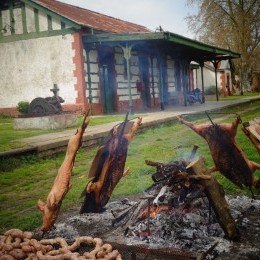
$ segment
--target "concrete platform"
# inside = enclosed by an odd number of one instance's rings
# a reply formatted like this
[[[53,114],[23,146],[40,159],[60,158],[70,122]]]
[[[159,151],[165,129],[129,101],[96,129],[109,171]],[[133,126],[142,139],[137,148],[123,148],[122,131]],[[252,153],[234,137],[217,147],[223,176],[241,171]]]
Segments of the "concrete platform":
[[[212,111],[217,110],[222,108],[234,106],[240,103],[250,103],[251,101],[260,99],[260,95],[259,97],[250,98],[246,98],[238,100],[230,101],[208,101],[204,104],[195,104],[191,106],[174,106],[168,107],[163,111],[150,111],[146,113],[136,114],[136,117],[141,116],[143,120],[142,126],[140,130],[171,122],[171,121],[175,120],[177,115],[185,114],[202,113],[206,111]],[[0,153],[0,157],[11,156],[22,154],[33,153],[39,156],[43,156],[50,155],[60,152],[65,151],[66,149],[69,138],[75,133],[76,129],[74,130],[64,130],[57,133],[53,133],[47,134],[26,138],[21,139],[21,142],[27,143],[26,147]],[[120,122],[115,122],[96,126],[90,126],[87,128],[83,137],[83,142],[82,147],[87,147],[100,145],[104,140],[113,126]],[[237,111],[238,113],[241,111]]]
[[[78,118],[76,114],[68,113],[62,113],[64,114],[59,114],[35,117],[31,117],[17,118],[14,119],[14,126],[13,126],[15,130],[36,129],[44,130],[55,129],[62,129],[71,127],[76,126],[78,122]]]

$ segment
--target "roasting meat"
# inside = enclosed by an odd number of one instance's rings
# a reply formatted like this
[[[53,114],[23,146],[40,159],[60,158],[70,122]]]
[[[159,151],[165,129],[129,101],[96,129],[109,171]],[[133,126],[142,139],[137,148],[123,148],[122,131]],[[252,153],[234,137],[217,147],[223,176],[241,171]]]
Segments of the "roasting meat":
[[[71,187],[70,181],[72,169],[73,169],[76,154],[81,145],[82,141],[82,137],[85,130],[89,122],[89,118],[85,115],[81,128],[77,131],[75,135],[71,137],[68,144],[66,153],[64,161],[59,169],[55,179],[51,190],[48,195],[46,203],[40,200],[38,202],[37,206],[43,215],[43,223],[41,229],[44,232],[50,231],[54,224],[58,216],[62,201],[65,196]]]
[[[236,119],[231,125],[227,123],[219,124],[212,123],[200,125],[196,125],[190,122],[185,120],[181,117],[178,117],[179,121],[187,126],[193,130],[207,141],[215,166],[210,171],[218,171],[221,173],[239,187],[242,188],[244,185],[250,188],[256,184],[253,177],[253,173],[256,169],[260,169],[260,165],[254,162],[247,159],[244,153],[236,143],[235,138],[237,131],[238,126],[241,120],[239,115]]]
[[[124,169],[127,155],[128,145],[131,140],[141,124],[142,118],[138,118],[135,122],[126,121],[115,127],[111,131],[104,145],[100,147],[92,163],[89,173],[89,178],[93,178],[87,185],[82,194],[84,196],[85,196],[83,204],[81,208],[80,213],[92,212],[100,212],[109,200],[112,193],[117,184],[126,172]]]

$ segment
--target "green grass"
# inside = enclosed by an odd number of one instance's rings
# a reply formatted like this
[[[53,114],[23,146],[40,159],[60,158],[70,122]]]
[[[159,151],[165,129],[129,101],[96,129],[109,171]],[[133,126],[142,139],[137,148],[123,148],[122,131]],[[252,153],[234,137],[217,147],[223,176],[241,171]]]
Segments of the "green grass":
[[[45,158],[38,158],[34,156],[27,156],[5,159],[0,161],[0,204],[0,233],[11,228],[19,228],[25,230],[32,230],[41,225],[42,218],[40,213],[36,206],[38,199],[46,200],[56,174],[64,158],[64,153]],[[212,159],[209,153],[208,147],[204,139],[185,126],[175,121],[168,125],[161,125],[138,134],[129,145],[126,167],[130,167],[130,174],[124,177],[119,183],[113,193],[113,197],[129,196],[138,193],[142,193],[148,186],[152,184],[151,175],[156,169],[146,165],[144,160],[151,160],[161,162],[167,162],[174,161],[189,155],[193,144],[199,144],[198,155],[205,157],[208,166],[213,166]],[[88,181],[86,177],[92,160],[96,154],[97,148],[82,149],[81,147],[77,155],[76,160],[71,179],[72,185],[71,189],[64,199],[61,211],[63,212],[72,207],[79,207],[82,202],[80,195]],[[250,108],[251,110],[243,113],[241,117],[244,122],[259,116],[259,108],[260,102],[258,101],[250,104],[238,106],[238,107],[224,110],[225,113],[237,111],[242,112]],[[250,159],[259,162],[259,155],[253,146],[239,128],[236,140]],[[227,193],[232,194],[250,194],[247,189],[241,190],[236,187],[228,180],[218,173],[216,173],[217,180],[222,184]],[[204,114],[197,116],[193,115],[188,117],[188,119],[197,123],[208,121]],[[211,114],[213,121],[220,120],[220,114]],[[234,118],[234,114],[229,118],[224,118],[221,122],[231,122]],[[260,171],[255,174],[260,178]],[[118,118],[122,121],[123,115]]]
[[[228,96],[224,97],[220,95],[219,97],[219,101],[229,101],[242,99],[251,97],[255,97],[260,95],[258,92],[249,92],[245,91],[242,96],[240,93],[236,93],[231,96]],[[206,102],[207,101],[215,101],[216,99],[216,95],[205,95]]]
[[[21,138],[24,138],[43,134],[50,133],[58,132],[63,131],[59,129],[55,130],[14,130],[13,125],[14,118],[0,116],[0,141],[1,139],[0,148],[0,152],[7,151],[12,149],[21,148],[27,145],[26,143],[20,141]],[[97,116],[91,117],[90,126],[105,124],[107,123],[119,121],[123,121],[125,117],[125,115],[111,115],[107,116]],[[82,116],[79,116],[78,121],[78,127],[82,121]],[[131,116],[129,116],[129,119],[131,119]],[[75,130],[75,127],[71,128]]]

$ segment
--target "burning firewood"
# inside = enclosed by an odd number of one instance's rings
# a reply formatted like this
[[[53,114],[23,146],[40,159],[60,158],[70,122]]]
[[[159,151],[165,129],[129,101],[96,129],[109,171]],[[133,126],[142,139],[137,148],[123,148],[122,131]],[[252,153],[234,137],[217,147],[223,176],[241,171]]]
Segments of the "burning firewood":
[[[217,220],[224,232],[227,238],[231,240],[238,240],[240,235],[235,222],[229,210],[229,206],[225,199],[225,193],[221,185],[215,180],[214,176],[209,175],[210,170],[206,168],[204,160],[201,158],[191,161],[176,161],[172,163],[163,163],[148,161],[146,161],[147,165],[156,166],[157,171],[154,175],[157,177],[152,179],[156,182],[155,184],[145,191],[152,195],[147,196],[148,199],[154,198],[150,207],[150,202],[142,203],[140,201],[138,211],[130,210],[135,217],[134,220],[132,217],[132,223],[126,222],[129,225],[126,231],[128,235],[132,232],[130,228],[132,226],[137,227],[140,220],[143,219],[147,219],[144,225],[147,229],[143,229],[149,233],[149,218],[163,211],[179,210],[179,212],[189,212],[195,208],[200,207],[202,200],[203,202],[205,197],[213,209]],[[160,179],[160,175],[165,177]]]
[[[144,194],[137,203],[126,209],[122,212],[114,216],[113,226],[117,225],[120,232],[123,232],[126,237],[139,237],[140,239],[149,241],[151,234],[158,232],[157,223],[161,216],[173,214],[178,221],[182,218],[185,226],[190,219],[184,215],[197,214],[191,212],[199,212],[203,209],[207,211],[209,215],[208,222],[203,224],[209,226],[210,224],[210,216],[216,217],[213,219],[219,223],[227,238],[231,240],[239,240],[240,235],[235,222],[230,212],[228,204],[225,199],[225,193],[221,185],[215,180],[214,176],[210,176],[210,169],[206,168],[203,158],[194,159],[195,153],[199,146],[195,145],[188,160],[182,160],[164,163],[146,160],[146,164],[150,166],[156,167],[156,172],[152,174],[152,178],[155,183],[145,190]],[[162,234],[171,234],[171,231],[164,230],[164,224],[162,224]],[[196,221],[201,224],[202,218],[191,223],[194,227]],[[211,212],[211,207],[214,211],[214,213]],[[181,223],[177,223],[176,226],[177,227]],[[156,221],[152,220],[156,217]]]
[[[241,149],[236,143],[235,138],[237,131],[238,126],[241,121],[240,116],[237,116],[236,120],[230,124],[225,123],[221,124],[216,124],[211,121],[211,123],[202,125],[196,125],[190,122],[185,120],[181,117],[178,117],[178,120],[190,128],[206,140],[208,144],[215,166],[211,170],[211,172],[218,171],[240,188],[244,185],[250,188],[255,185],[253,174],[256,169],[260,169],[260,165],[254,162],[249,160]]]
[[[120,180],[126,173],[124,169],[127,155],[128,145],[141,125],[142,118],[138,118],[135,122],[127,121],[127,115],[124,122],[116,126],[112,129],[108,138],[104,145],[100,147],[94,159],[91,167],[89,173],[89,178],[93,178],[87,185],[85,189],[82,194],[85,198],[83,204],[81,208],[80,213],[92,212],[100,212],[109,200],[112,193],[117,184]]]
[[[260,154],[260,124],[254,120],[253,122],[247,122],[243,123],[242,130],[246,135],[255,147],[259,154]]]
[[[76,154],[81,145],[82,141],[82,137],[89,123],[89,119],[88,115],[85,115],[83,122],[80,129],[76,132],[74,136],[71,137],[68,144],[66,153],[64,161],[59,169],[51,190],[48,195],[46,203],[40,200],[39,199],[37,207],[43,214],[43,223],[41,228],[43,232],[50,231],[54,224],[58,216],[62,201],[65,196],[71,187],[70,181],[72,169],[73,169]]]
[[[175,193],[179,192],[183,193],[181,195],[184,200],[189,191],[190,187],[194,188],[197,184],[197,180],[203,179],[205,180],[210,179],[210,176],[200,175],[194,175],[186,169],[187,165],[193,160],[196,154],[199,145],[194,145],[190,155],[189,160],[183,160],[177,161],[170,163],[163,163],[145,160],[146,164],[150,166],[156,166],[156,172],[152,174],[152,178],[155,183],[163,183],[163,185],[153,201],[153,206],[158,207],[160,203],[164,200],[165,195],[169,193],[175,192]]]
[[[157,170],[156,172],[152,174],[152,178],[155,183],[155,185],[162,184],[159,193],[154,194],[155,197],[152,203],[154,207],[158,207],[164,202],[165,198],[171,196],[168,200],[168,207],[178,207],[177,204],[185,202],[188,206],[190,198],[189,200],[187,197],[189,195],[191,199],[191,193],[195,194],[195,190],[202,190],[201,186],[198,182],[198,180],[210,180],[212,176],[199,174],[194,175],[194,173],[186,168],[191,161],[186,161],[182,160],[171,163],[162,163],[151,161],[146,160],[146,164],[152,166],[156,166]],[[194,155],[194,149],[191,154]],[[195,148],[197,151],[197,145]]]
[[[206,168],[203,158],[201,158],[194,160],[194,156],[198,146],[195,145],[191,153],[190,160],[185,161],[185,160],[176,161],[169,163],[162,163],[151,161],[146,161],[146,164],[152,166],[156,167],[156,172],[152,174],[152,179],[154,180],[155,184],[148,189],[150,194],[153,193],[154,197],[152,204],[152,212],[156,212],[156,214],[161,211],[161,206],[165,211],[165,206],[167,206],[168,210],[179,208],[181,211],[190,210],[197,205],[196,201],[206,196],[215,213],[217,219],[219,223],[226,235],[226,237],[232,240],[239,240],[239,233],[234,220],[230,213],[228,204],[225,199],[225,194],[221,185],[216,181],[214,177],[210,175],[210,170]],[[148,219],[147,222],[149,223],[150,214],[149,205],[147,210],[143,211]],[[165,205],[165,199],[167,201]]]

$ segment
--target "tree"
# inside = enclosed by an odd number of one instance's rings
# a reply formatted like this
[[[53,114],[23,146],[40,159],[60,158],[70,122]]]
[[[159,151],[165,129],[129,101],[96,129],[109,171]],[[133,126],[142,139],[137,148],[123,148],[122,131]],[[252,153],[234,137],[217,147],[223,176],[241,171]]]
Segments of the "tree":
[[[198,5],[199,9],[197,14],[186,17],[191,31],[195,32],[199,40],[212,45],[216,45],[237,52],[241,54],[241,59],[235,60],[236,73],[240,76],[242,85],[241,93],[243,93],[243,88],[247,88],[252,80],[252,76],[255,72],[260,70],[260,7],[259,0],[186,0],[188,5]]]

